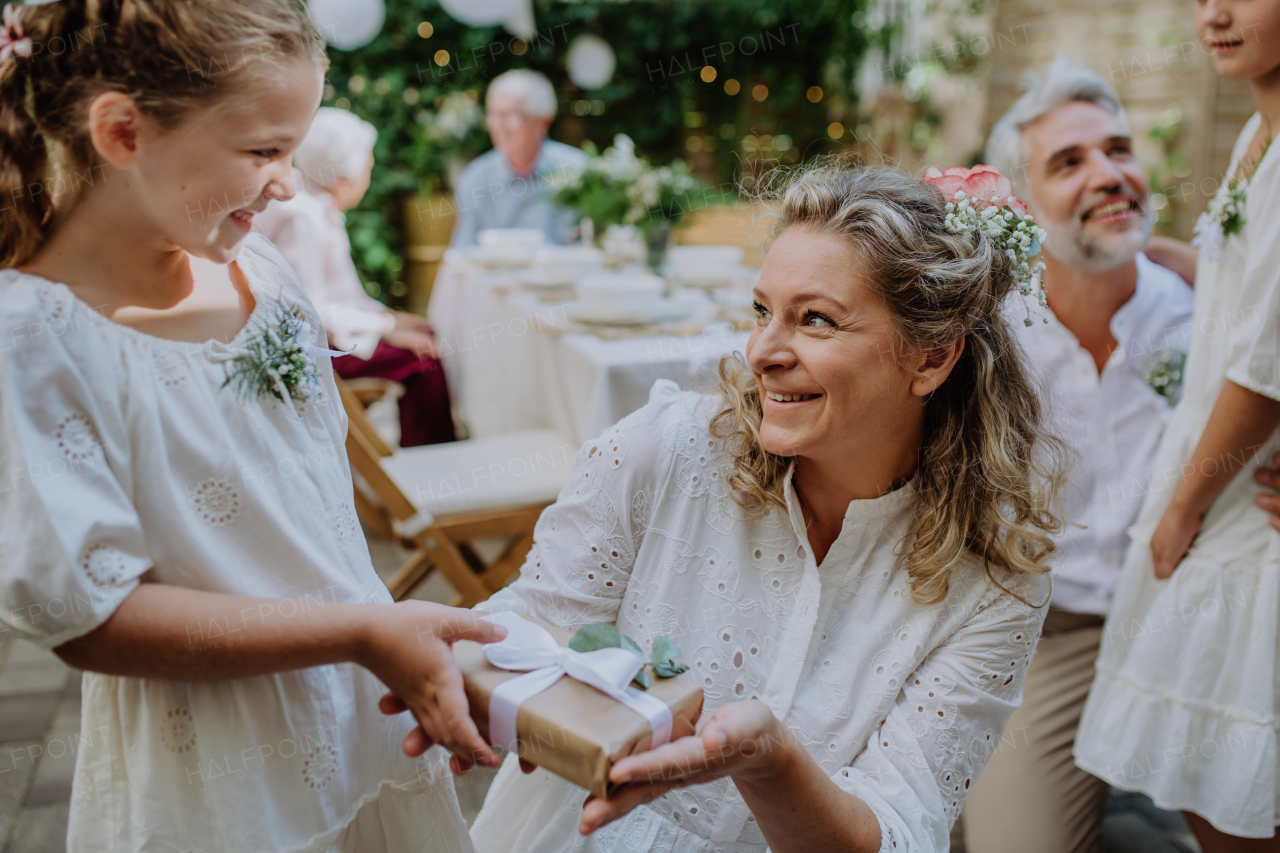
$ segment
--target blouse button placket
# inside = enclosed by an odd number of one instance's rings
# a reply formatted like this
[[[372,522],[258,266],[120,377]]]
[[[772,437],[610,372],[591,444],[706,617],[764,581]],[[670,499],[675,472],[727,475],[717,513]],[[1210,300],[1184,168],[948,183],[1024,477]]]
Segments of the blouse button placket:
[[[802,547],[803,557],[802,577],[797,589],[791,613],[780,639],[778,654],[763,692],[765,702],[780,720],[785,720],[798,687],[804,664],[817,627],[817,618],[821,596],[821,584],[816,564],[808,549]],[[710,839],[714,842],[737,841],[751,813],[736,789],[729,792],[725,806],[720,812]],[[801,543],[805,542],[803,521],[788,477],[786,495],[793,531]]]

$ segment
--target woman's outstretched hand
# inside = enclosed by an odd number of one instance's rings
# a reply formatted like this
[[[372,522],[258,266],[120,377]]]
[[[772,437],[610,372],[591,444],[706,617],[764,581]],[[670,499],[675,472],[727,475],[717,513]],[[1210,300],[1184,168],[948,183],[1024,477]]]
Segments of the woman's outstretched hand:
[[[592,796],[585,801],[579,831],[585,835],[625,815],[637,806],[650,802],[675,788],[709,781],[724,776],[743,778],[767,774],[789,757],[795,745],[792,735],[762,701],[750,700],[726,705],[700,719],[695,734],[678,739],[656,749],[619,760],[610,770],[610,781],[624,785],[606,800]]]
[[[454,772],[464,772],[476,763],[496,767],[500,762],[472,722],[462,679],[451,650],[451,643],[462,639],[485,643],[503,640],[507,629],[481,618],[479,613],[422,601],[403,601],[388,607],[379,607],[367,630],[359,663],[379,677],[392,691],[380,700],[380,709],[389,715],[410,711],[419,725],[402,742],[405,754],[416,757],[438,743],[453,753],[451,764]]]

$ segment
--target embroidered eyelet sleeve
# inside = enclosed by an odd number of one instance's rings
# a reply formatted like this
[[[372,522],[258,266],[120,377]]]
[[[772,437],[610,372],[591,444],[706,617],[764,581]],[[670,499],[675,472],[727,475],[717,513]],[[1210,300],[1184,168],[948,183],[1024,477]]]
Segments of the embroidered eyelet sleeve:
[[[1227,363],[1226,378],[1242,387],[1280,401],[1280,185],[1280,166],[1273,162],[1256,173],[1249,189],[1246,228],[1248,244],[1242,291],[1251,295],[1242,300],[1240,316],[1217,318],[1227,333],[1230,353]]]
[[[89,319],[78,314],[55,293],[25,282],[5,288],[0,304],[0,317],[7,335],[20,328],[0,362],[0,542],[0,623],[49,649],[92,630],[104,621],[134,589],[151,565],[139,519],[131,500],[130,459],[115,360]]]
[[[483,611],[511,610],[536,616],[571,631],[590,623],[615,621],[650,514],[650,503],[671,466],[673,457],[666,445],[667,421],[681,394],[673,382],[656,382],[647,405],[604,432],[598,439],[586,442],[576,456],[571,477],[554,504],[543,512],[536,526],[534,543],[518,580],[476,607]]]
[[[881,825],[881,853],[945,853],[949,847],[949,834],[969,791],[1001,737],[1012,712],[1020,705],[1022,683],[1039,634],[1044,613],[1000,592],[926,658],[905,683],[892,710],[853,763],[832,775],[837,785],[859,797],[874,811]],[[1048,596],[1047,578],[1036,578],[1023,585],[1018,594],[1035,603]]]

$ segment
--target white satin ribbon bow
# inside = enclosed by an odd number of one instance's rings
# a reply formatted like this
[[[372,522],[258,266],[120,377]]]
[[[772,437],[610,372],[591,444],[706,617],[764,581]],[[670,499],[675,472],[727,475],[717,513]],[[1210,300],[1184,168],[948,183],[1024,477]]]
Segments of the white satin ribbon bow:
[[[620,648],[609,648],[583,653],[559,645],[545,629],[511,612],[488,613],[484,618],[507,628],[507,637],[500,642],[485,644],[483,648],[486,658],[497,667],[527,673],[498,685],[491,697],[489,711],[490,741],[512,752],[517,752],[516,716],[521,703],[549,688],[565,675],[598,689],[647,719],[653,733],[651,749],[669,742],[672,726],[671,711],[665,703],[646,693],[628,685],[644,665],[644,661],[632,651]]]
[[[311,340],[312,327],[309,322],[302,320],[297,338],[299,345],[307,356],[312,359],[326,356],[333,357],[349,355],[351,351],[341,351],[312,345],[306,342]]]

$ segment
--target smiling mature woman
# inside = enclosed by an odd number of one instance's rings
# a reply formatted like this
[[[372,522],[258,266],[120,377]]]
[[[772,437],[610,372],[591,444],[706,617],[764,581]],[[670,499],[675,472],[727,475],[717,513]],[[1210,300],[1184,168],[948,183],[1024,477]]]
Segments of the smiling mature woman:
[[[911,544],[903,563],[914,593],[923,603],[935,603],[947,594],[949,573],[966,552],[1016,573],[1039,573],[1054,545],[1047,534],[1058,530],[1047,500],[1055,477],[1051,462],[1062,457],[1056,440],[1043,432],[1041,406],[1001,310],[1013,288],[1010,259],[989,241],[938,229],[938,195],[931,187],[892,170],[845,170],[826,168],[805,172],[788,187],[778,212],[773,251],[779,260],[808,258],[862,271],[851,295],[862,303],[853,311],[836,288],[817,293],[763,277],[754,307],[764,320],[784,305],[800,320],[794,334],[788,323],[766,323],[749,344],[749,366],[734,358],[722,361],[720,391],[727,405],[711,422],[711,433],[727,441],[734,461],[733,498],[751,513],[785,505],[784,485],[793,458],[799,481],[813,464],[825,469],[844,444],[863,446],[844,456],[850,463],[884,465],[889,473],[913,479]],[[852,424],[875,422],[890,428],[871,453]],[[879,495],[886,485],[882,475],[868,482]],[[1037,464],[1032,447],[1050,450]],[[909,379],[912,394],[900,393]]]
[[[1040,408],[1001,310],[1014,285],[1012,262],[983,235],[949,233],[939,192],[898,171],[827,168],[800,174],[779,195],[777,231],[755,294],[759,319],[743,361],[722,363],[720,394],[700,395],[657,383],[647,405],[580,450],[571,482],[538,522],[535,545],[518,581],[480,607],[531,613],[566,628],[607,620],[646,647],[661,633],[674,638],[705,688],[706,706],[698,734],[615,764],[611,777],[625,786],[611,800],[584,800],[586,792],[540,769],[524,775],[513,757],[504,765],[472,830],[479,853],[562,851],[941,851],[968,791],[1016,706],[1049,591],[1045,562],[1059,523],[1052,510],[1058,443],[1040,427]]]

